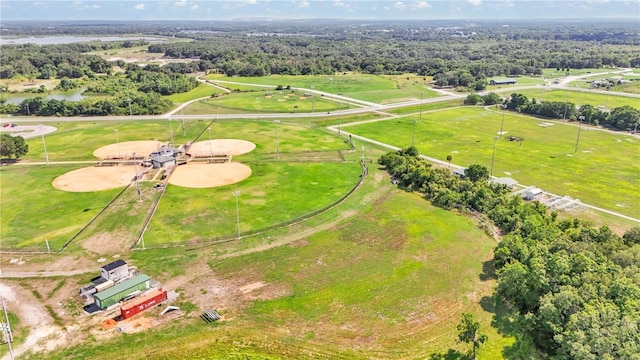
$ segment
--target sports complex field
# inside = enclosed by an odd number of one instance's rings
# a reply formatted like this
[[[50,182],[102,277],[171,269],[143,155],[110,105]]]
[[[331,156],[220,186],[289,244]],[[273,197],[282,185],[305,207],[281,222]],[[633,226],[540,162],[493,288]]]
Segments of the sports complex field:
[[[375,161],[389,149],[371,140],[406,149],[414,143],[420,153],[443,161],[450,154],[454,165],[480,164],[492,169],[494,176],[509,176],[525,184],[636,218],[640,217],[638,139],[627,134],[609,132],[555,120],[539,119],[483,107],[456,107],[438,110],[438,102],[416,106],[414,102],[387,114],[289,118],[277,122],[257,116],[262,101],[274,100],[252,94],[235,97],[237,111],[254,114],[250,117],[214,121],[210,119],[149,119],[137,121],[51,121],[58,131],[46,136],[47,166],[42,138],[29,139],[30,153],[17,165],[0,167],[2,210],[0,234],[3,251],[47,251],[47,242],[54,252],[69,243],[60,254],[24,255],[26,269],[42,266],[60,268],[65,261],[84,271],[48,282],[36,278],[21,294],[26,301],[50,307],[52,326],[68,326],[68,348],[46,354],[46,358],[98,358],[118,347],[130,359],[209,358],[248,357],[302,359],[321,358],[461,358],[469,348],[456,341],[456,326],[463,312],[475,313],[489,339],[479,352],[480,359],[508,358],[534,351],[514,328],[506,305],[492,296],[495,282],[491,261],[497,240],[481,220],[431,206],[419,195],[398,190]],[[80,314],[78,301],[57,299],[75,292],[100,265],[99,260],[122,257],[180,294],[176,304],[185,312],[181,319],[141,332],[123,335],[102,330],[98,321]],[[172,174],[132,164],[133,152],[146,154],[171,142],[176,147],[189,143],[197,154],[228,153],[230,161],[218,164],[188,161]],[[399,99],[436,96],[420,90],[418,78],[407,81],[405,93],[393,90]],[[211,325],[197,318],[202,309],[217,308],[224,320]],[[183,111],[192,114],[219,106],[214,97],[205,105],[194,103]],[[315,86],[318,91],[340,91],[339,76]],[[352,90],[363,101],[374,101],[378,95],[354,86]],[[319,110],[339,108],[341,103],[315,98]],[[124,164],[97,168],[96,163],[114,158]],[[614,230],[623,231],[638,223],[617,221]],[[22,269],[4,260],[3,267],[10,270]],[[341,125],[340,135],[325,127]],[[140,194],[133,178],[140,172]],[[17,333],[26,328],[16,320]],[[456,98],[442,103],[459,105]],[[99,183],[112,184],[104,188],[94,188]],[[368,169],[362,177],[362,159]],[[86,187],[72,191],[64,186]],[[509,141],[511,135],[525,141]]]

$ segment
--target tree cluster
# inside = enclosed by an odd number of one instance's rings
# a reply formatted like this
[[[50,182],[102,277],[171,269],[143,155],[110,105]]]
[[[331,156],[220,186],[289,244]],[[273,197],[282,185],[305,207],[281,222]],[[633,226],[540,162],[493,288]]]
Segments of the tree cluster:
[[[0,78],[4,79],[16,76],[23,76],[30,79],[71,78],[80,78],[84,76],[90,76],[96,73],[110,73],[112,69],[111,64],[97,55],[88,55],[83,52],[123,47],[121,43],[104,42],[106,43],[86,43],[64,44],[40,46],[31,44],[3,46],[0,55]]]
[[[173,104],[170,100],[162,98],[158,93],[152,92],[149,93],[137,92],[124,93],[125,97],[94,99],[89,98],[78,101],[70,101],[51,99],[47,99],[43,97],[28,98],[18,105],[14,104],[0,104],[0,112],[23,115],[52,116],[71,116],[90,115],[95,116],[118,115],[131,115],[161,114],[171,109]]]
[[[631,228],[621,238],[605,226],[597,228],[577,219],[559,221],[556,212],[550,213],[540,202],[525,202],[519,197],[510,195],[503,187],[488,185],[482,176],[477,181],[456,179],[445,169],[434,169],[408,149],[383,155],[379,161],[405,189],[425,192],[425,197],[438,204],[448,207],[462,205],[486,214],[506,234],[495,250],[494,264],[497,270],[498,282],[496,293],[517,311],[516,322],[526,337],[532,341],[539,350],[554,359],[633,359],[640,353],[640,227]],[[442,201],[440,193],[454,201]]]
[[[507,109],[524,113],[556,119],[566,119],[577,120],[589,124],[597,125],[617,130],[634,130],[640,122],[640,111],[628,105],[612,109],[610,112],[603,111],[588,104],[583,105],[578,108],[571,102],[559,102],[549,101],[539,102],[534,99],[529,99],[525,96],[514,92],[505,104]]]
[[[2,133],[0,136],[0,156],[10,159],[13,157],[17,158],[28,153],[29,147],[22,136],[12,136],[7,133]]]

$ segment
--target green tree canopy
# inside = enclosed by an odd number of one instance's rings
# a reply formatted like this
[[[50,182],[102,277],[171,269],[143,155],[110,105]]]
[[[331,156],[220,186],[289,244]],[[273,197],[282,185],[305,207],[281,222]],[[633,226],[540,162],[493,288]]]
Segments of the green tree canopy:
[[[20,136],[14,137],[6,133],[3,133],[0,138],[0,156],[4,157],[8,157],[10,159],[13,157],[17,158],[28,153],[28,146],[25,142],[24,138]]]

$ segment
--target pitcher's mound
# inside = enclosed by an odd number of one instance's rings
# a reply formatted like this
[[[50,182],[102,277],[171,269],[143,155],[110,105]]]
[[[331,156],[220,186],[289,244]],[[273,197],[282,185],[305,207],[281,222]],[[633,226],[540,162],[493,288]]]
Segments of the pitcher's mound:
[[[57,189],[70,192],[88,192],[106,190],[116,188],[127,185],[133,181],[135,177],[135,170],[134,166],[112,166],[110,167],[88,167],[75,170],[66,173],[58,177],[53,181],[52,185]]]
[[[251,168],[245,164],[231,162],[233,163],[215,164],[190,164],[179,166],[175,169],[169,180],[170,184],[182,187],[193,188],[206,188],[217,187],[236,183],[248,178],[251,174]]]
[[[207,154],[211,153],[215,154],[224,153],[229,153],[234,156],[244,154],[253,151],[256,146],[254,143],[248,141],[235,139],[216,139],[214,140],[210,140],[200,141],[192,144],[189,149],[189,153],[196,154]]]
[[[100,147],[93,152],[93,155],[101,159],[118,158],[129,158],[135,152],[137,157],[139,156],[148,157],[152,152],[156,152],[163,143],[158,141],[131,141],[127,142],[123,142]]]

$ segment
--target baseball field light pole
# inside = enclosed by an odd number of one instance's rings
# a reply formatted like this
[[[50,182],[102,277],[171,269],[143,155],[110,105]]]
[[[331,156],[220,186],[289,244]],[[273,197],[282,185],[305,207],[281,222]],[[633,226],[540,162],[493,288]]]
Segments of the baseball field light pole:
[[[138,201],[141,202],[142,200],[141,195],[141,191],[139,182],[139,178],[138,174],[136,157],[136,153],[135,152],[132,154],[133,158],[135,171],[135,177],[137,190],[138,196]]]
[[[236,221],[237,225],[236,238],[239,239],[240,239],[240,226],[239,209],[239,205],[238,198],[240,194],[240,191],[233,191],[232,194],[235,198],[236,202]]]
[[[498,136],[494,136],[494,140],[492,156],[490,172],[490,177],[492,177],[493,172],[495,155],[496,143],[499,138]]]
[[[116,144],[118,156],[118,158],[121,158],[121,155],[119,145],[119,141],[118,134],[119,130],[118,129],[114,129],[114,131],[116,139]]]
[[[282,121],[278,120],[274,120],[274,122],[276,126],[276,158],[279,159],[279,130],[278,130],[280,122]]]
[[[132,100],[133,99],[129,98],[126,100],[128,101],[130,116],[130,120],[132,120],[132,108],[131,104]]]
[[[209,143],[210,153],[211,158],[212,156],[212,148],[211,133],[211,129],[209,125],[208,129]]]
[[[421,121],[422,115],[422,111],[423,105],[422,107],[423,101],[424,91],[421,91],[420,94],[421,94],[420,101],[420,113],[419,118]]]
[[[412,138],[412,142],[411,146],[414,147],[415,139],[415,134],[417,125],[417,121],[415,118],[413,121],[413,127]]]
[[[505,114],[505,108],[503,104],[502,107],[502,114],[501,129],[499,135],[500,139],[502,137],[503,133],[504,120]]]
[[[579,144],[581,128],[581,124],[585,117],[585,116],[582,115],[578,117],[579,124],[578,125],[578,130],[576,142],[574,152],[574,154],[577,153]]]
[[[44,125],[39,125],[39,128],[41,132],[41,134],[43,145],[45,156],[46,164],[49,165],[49,159],[47,150],[46,145],[44,134]]]
[[[171,145],[173,148],[174,144],[174,141],[172,125],[172,119],[173,118],[169,117],[170,127],[170,137]]]
[[[0,299],[2,307],[5,317],[6,324],[8,335],[8,346],[10,357],[10,359],[14,360],[14,356],[12,346],[13,339],[9,320],[4,300],[4,296],[0,293]]]

